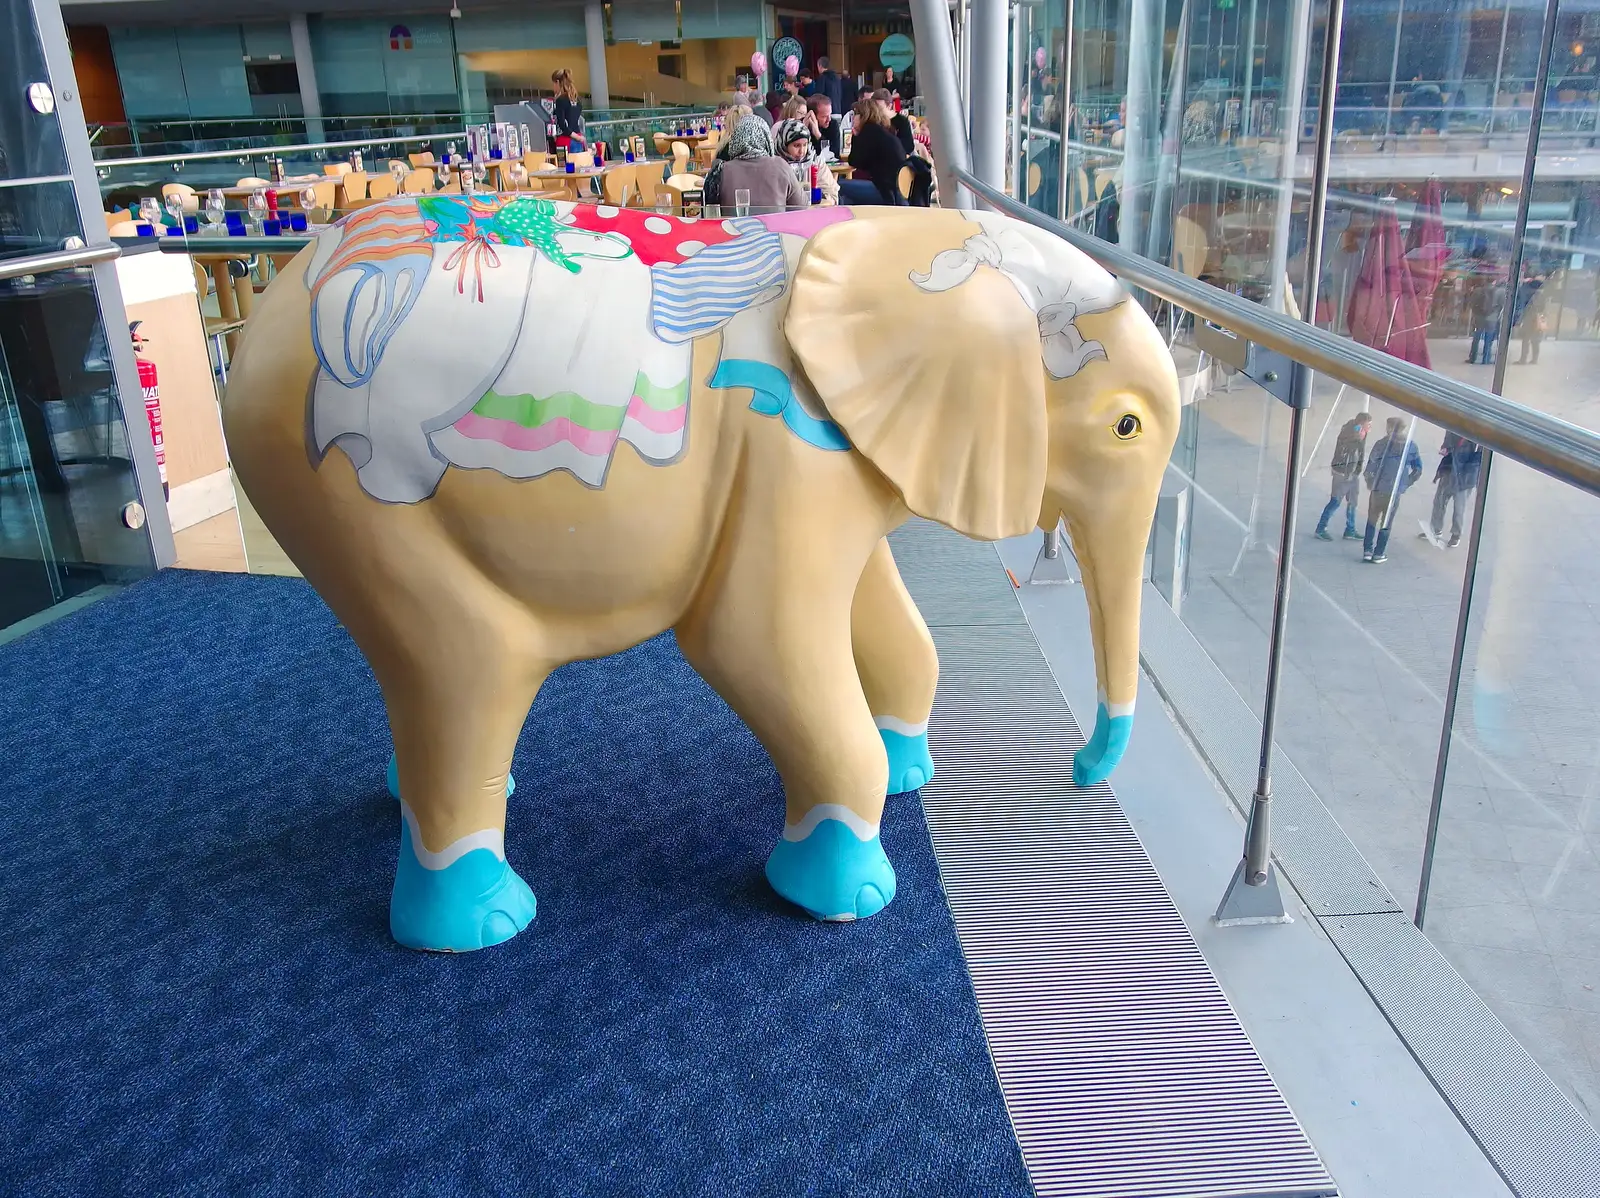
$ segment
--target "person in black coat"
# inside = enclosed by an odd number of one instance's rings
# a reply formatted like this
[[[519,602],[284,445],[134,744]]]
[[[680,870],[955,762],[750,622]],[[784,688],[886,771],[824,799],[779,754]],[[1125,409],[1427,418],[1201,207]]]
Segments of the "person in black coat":
[[[907,114],[893,112],[891,92],[887,89],[877,89],[872,97],[885,108],[885,112],[889,114],[889,127],[899,140],[908,157],[916,152],[912,126]]]
[[[818,76],[815,81],[815,93],[827,96],[831,103],[834,114],[842,116],[847,109],[846,96],[846,85],[843,77],[831,69],[829,60],[825,55],[817,59]]]
[[[899,172],[906,164],[907,154],[889,125],[887,110],[870,96],[856,105],[849,163],[854,169],[854,177],[840,182],[840,198],[842,203],[854,205],[869,204],[902,205],[906,202],[899,192]]]

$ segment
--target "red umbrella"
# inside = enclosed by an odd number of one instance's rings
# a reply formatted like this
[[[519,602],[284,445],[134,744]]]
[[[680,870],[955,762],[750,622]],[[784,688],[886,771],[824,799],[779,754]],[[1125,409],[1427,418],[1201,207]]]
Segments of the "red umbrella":
[[[1449,254],[1442,217],[1442,189],[1437,179],[1429,179],[1426,185],[1423,200],[1416,210],[1409,228],[1406,243],[1406,260],[1413,279],[1419,306],[1425,324],[1431,320],[1431,306]]]
[[[1350,302],[1349,325],[1353,339],[1423,367],[1432,366],[1426,339],[1426,322],[1412,273],[1408,266],[1396,212],[1391,203],[1385,203],[1374,219]]]

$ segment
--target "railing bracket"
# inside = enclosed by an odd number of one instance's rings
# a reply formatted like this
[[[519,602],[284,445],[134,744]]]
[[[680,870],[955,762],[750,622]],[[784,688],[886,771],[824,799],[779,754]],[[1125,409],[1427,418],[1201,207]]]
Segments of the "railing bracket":
[[[1274,863],[1268,862],[1264,881],[1256,885],[1248,884],[1246,861],[1242,858],[1212,920],[1218,926],[1233,926],[1257,924],[1277,924],[1293,922],[1283,902]]]
[[[1196,319],[1194,326],[1193,342],[1196,348],[1229,365],[1290,407],[1309,406],[1309,387],[1296,388],[1296,383],[1307,368],[1283,353],[1249,341],[1243,337],[1203,319]]]

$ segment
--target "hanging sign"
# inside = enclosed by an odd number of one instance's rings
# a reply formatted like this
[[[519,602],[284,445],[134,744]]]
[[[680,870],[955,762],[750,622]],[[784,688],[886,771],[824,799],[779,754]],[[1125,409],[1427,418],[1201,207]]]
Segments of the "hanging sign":
[[[913,40],[904,34],[894,33],[884,39],[879,48],[879,57],[882,65],[898,72],[903,72],[911,66],[915,57],[915,50]]]
[[[789,58],[793,57],[797,59],[797,66],[804,63],[804,48],[798,40],[790,36],[784,36],[776,40],[771,47],[770,61],[781,69]]]

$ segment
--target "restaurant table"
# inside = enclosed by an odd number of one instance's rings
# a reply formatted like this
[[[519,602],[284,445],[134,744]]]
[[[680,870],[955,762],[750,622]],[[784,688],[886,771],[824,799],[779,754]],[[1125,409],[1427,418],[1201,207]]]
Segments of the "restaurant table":
[[[664,164],[663,160],[636,160],[630,164],[624,159],[612,160],[608,159],[601,168],[578,168],[571,172],[555,167],[529,172],[529,179],[567,181],[570,185],[568,190],[572,198],[577,198],[579,191],[577,180],[601,179],[614,171],[633,168],[642,165]]]
[[[327,181],[330,177],[322,175],[304,175],[284,178],[281,182],[242,186],[225,187],[220,189],[224,197],[232,199],[244,199],[258,191],[273,190],[282,191],[301,188],[315,183]]]

